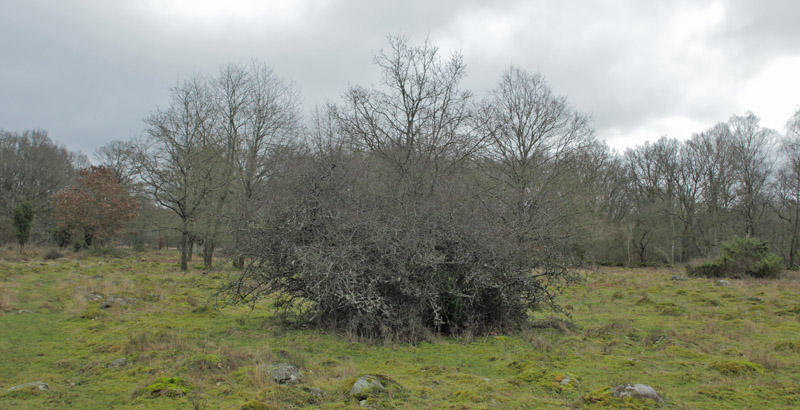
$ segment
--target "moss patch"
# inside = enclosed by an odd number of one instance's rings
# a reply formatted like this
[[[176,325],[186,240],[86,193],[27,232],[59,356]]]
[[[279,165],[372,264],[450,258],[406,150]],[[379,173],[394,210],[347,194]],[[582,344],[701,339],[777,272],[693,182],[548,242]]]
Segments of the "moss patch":
[[[151,384],[143,388],[140,393],[150,397],[182,397],[189,393],[190,389],[188,382],[178,377],[159,377]]]
[[[751,373],[760,373],[764,372],[764,367],[758,364],[746,361],[720,360],[722,361],[716,361],[710,364],[709,368],[726,375],[741,375]]]

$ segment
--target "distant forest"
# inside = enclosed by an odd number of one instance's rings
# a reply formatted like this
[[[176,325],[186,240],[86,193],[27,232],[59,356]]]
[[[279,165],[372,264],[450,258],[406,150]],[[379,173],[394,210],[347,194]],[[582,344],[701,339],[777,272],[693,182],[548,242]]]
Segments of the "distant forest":
[[[321,246],[345,259],[349,251],[367,262],[381,259],[344,246],[350,240],[367,241],[402,258],[458,258],[449,252],[466,252],[464,243],[484,239],[498,246],[481,251],[514,259],[635,266],[680,264],[718,255],[721,242],[737,237],[763,238],[791,269],[800,263],[800,109],[787,122],[784,130],[764,129],[755,113],[737,114],[684,140],[663,137],[620,153],[611,150],[593,130],[591,120],[550,87],[542,75],[512,66],[485,97],[460,88],[466,69],[459,53],[444,57],[432,44],[413,47],[401,38],[391,38],[387,49],[375,56],[375,66],[383,75],[378,86],[351,86],[337,102],[308,111],[300,102],[298,90],[262,63],[223,65],[217,74],[195,76],[169,89],[169,105],[157,108],[144,121],[144,134],[135,140],[111,142],[94,153],[92,163],[110,170],[115,179],[138,203],[137,216],[107,238],[99,238],[99,247],[112,243],[153,247],[163,245],[182,249],[185,268],[196,245],[210,266],[217,248],[236,263],[288,245],[258,235],[279,235],[296,246]],[[0,242],[15,242],[14,210],[27,201],[34,207],[31,241],[76,246],[87,227],[61,224],[54,214],[54,196],[74,185],[80,170],[90,167],[90,160],[63,147],[43,130],[0,131]],[[409,241],[413,251],[393,245]]]

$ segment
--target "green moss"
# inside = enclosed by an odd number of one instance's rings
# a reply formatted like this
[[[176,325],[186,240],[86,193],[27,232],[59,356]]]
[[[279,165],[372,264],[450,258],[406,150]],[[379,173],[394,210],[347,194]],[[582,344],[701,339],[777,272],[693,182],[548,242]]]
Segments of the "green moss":
[[[189,384],[184,379],[177,377],[159,377],[151,384],[141,390],[141,394],[151,397],[181,397],[186,395],[191,389]]]
[[[684,313],[684,309],[682,307],[678,306],[673,303],[669,302],[664,302],[656,305],[656,309],[659,314],[666,316],[680,316]]]
[[[678,357],[688,359],[697,359],[703,357],[703,354],[697,352],[680,346],[671,345],[671,346],[666,347],[664,351],[668,354],[674,357]]]
[[[515,380],[522,383],[532,383],[538,381],[543,375],[543,371],[534,369],[526,369],[515,377]]]
[[[317,403],[319,398],[315,395],[312,395],[310,391],[299,386],[271,385],[258,393],[257,398],[260,401],[266,403],[273,403],[283,405],[289,405],[295,407],[303,407],[307,405]]]
[[[473,402],[478,403],[483,402],[487,399],[476,392],[469,390],[460,390],[452,393],[451,397],[452,397],[453,401],[460,402]]]
[[[97,302],[92,302],[87,305],[85,310],[79,315],[80,318],[85,319],[92,320],[101,318],[106,314],[99,306],[101,305]]]
[[[517,372],[520,372],[530,367],[532,365],[531,364],[525,361],[519,361],[515,360],[507,364],[507,368],[508,368]]]
[[[616,409],[639,410],[650,409],[655,407],[655,402],[651,400],[646,400],[636,399],[629,397],[619,398],[614,396],[612,389],[608,388],[598,389],[583,396],[583,402],[592,407],[596,407]]]
[[[698,302],[706,306],[711,306],[716,307],[723,306],[722,302],[714,298],[708,297],[702,297],[698,299]]]
[[[780,352],[794,352],[796,353],[800,352],[800,342],[796,341],[783,340],[775,343],[774,350]]]
[[[271,410],[275,408],[273,406],[269,406],[259,401],[253,400],[251,400],[246,403],[239,408],[239,410]]]
[[[205,371],[216,371],[221,369],[220,365],[221,361],[220,356],[213,354],[196,354],[189,360],[188,364],[190,368],[194,370]]]
[[[723,360],[719,361],[716,361],[710,364],[709,368],[726,375],[741,375],[751,373],[760,373],[764,372],[764,368],[758,364],[746,361]]]

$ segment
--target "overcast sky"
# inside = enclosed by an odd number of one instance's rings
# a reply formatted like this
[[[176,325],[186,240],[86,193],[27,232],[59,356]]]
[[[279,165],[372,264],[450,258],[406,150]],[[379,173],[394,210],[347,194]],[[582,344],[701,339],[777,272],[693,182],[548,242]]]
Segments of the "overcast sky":
[[[512,65],[543,73],[556,93],[566,95],[576,109],[592,115],[598,137],[620,150],[665,136],[683,139],[750,109],[762,118],[762,124],[780,131],[800,103],[800,0],[664,1],[620,0],[536,1],[407,0],[386,2],[375,0],[69,0],[0,0],[0,128],[11,131],[40,127],[69,148],[89,154],[112,139],[128,139],[142,133],[142,119],[167,101],[169,86],[194,73],[215,74],[221,64],[260,60],[299,86],[307,109],[326,100],[337,102],[350,83],[368,86],[378,80],[378,71],[371,65],[372,55],[387,45],[386,35],[402,33],[416,45],[428,38],[445,53],[461,49],[470,74],[465,83],[479,98],[495,85],[504,69]]]

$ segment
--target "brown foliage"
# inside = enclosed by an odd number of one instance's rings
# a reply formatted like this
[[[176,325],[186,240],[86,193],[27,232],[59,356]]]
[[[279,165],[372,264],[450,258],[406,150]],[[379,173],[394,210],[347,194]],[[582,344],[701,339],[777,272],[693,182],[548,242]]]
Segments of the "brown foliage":
[[[101,166],[94,166],[80,170],[73,185],[53,196],[54,210],[54,217],[58,224],[59,228],[67,230],[72,234],[73,238],[82,237],[88,246],[95,240],[103,242],[111,238],[129,221],[137,217],[138,204],[130,195],[123,186],[119,184],[109,168]]]

